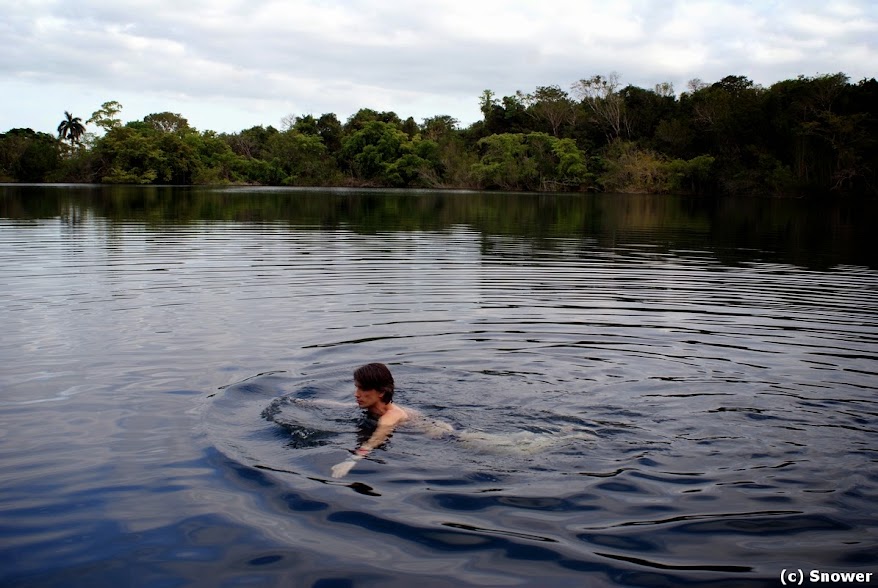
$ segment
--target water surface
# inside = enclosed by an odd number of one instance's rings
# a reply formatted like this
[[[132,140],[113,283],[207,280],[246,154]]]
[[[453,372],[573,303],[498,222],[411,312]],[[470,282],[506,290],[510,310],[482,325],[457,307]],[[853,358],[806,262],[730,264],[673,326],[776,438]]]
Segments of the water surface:
[[[0,365],[0,584],[22,586],[240,586],[389,586],[776,585],[781,569],[878,572],[878,451],[878,289],[871,204],[709,199],[620,195],[559,195],[226,189],[4,186],[0,190]],[[398,401],[488,442],[433,438],[406,429],[340,481],[328,473],[355,445],[362,424],[355,408],[301,408],[291,398],[350,400],[352,368],[369,361],[386,361],[397,377]]]

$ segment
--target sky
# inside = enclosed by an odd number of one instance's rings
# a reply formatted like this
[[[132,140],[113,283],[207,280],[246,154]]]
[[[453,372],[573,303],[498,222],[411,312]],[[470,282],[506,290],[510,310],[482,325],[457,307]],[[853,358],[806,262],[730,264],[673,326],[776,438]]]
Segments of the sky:
[[[395,111],[402,119],[450,115],[464,127],[480,119],[479,98],[486,88],[500,97],[555,84],[567,91],[580,79],[617,72],[622,83],[649,89],[662,82],[672,82],[678,95],[694,77],[710,84],[728,75],[743,75],[763,86],[802,75],[809,77],[842,72],[853,82],[878,76],[878,0],[171,0],[0,0],[0,132],[19,127],[54,133],[66,110],[86,121],[104,102],[115,100],[124,106],[120,116],[123,123],[165,110],[183,115],[199,131],[235,132],[258,125],[281,127],[287,115],[335,113],[342,122],[361,108]]]

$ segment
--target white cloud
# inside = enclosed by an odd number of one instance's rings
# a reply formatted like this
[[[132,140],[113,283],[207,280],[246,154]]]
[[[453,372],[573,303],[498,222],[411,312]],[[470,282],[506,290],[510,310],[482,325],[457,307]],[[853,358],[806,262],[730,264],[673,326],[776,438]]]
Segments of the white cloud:
[[[650,88],[657,82],[670,81],[680,90],[694,76],[711,82],[727,75],[745,75],[764,85],[797,76],[843,71],[855,79],[874,76],[878,55],[878,10],[873,0],[683,0],[555,1],[507,0],[426,0],[420,3],[397,0],[298,1],[262,0],[82,0],[76,3],[42,0],[0,0],[0,89],[4,96],[0,132],[17,125],[52,132],[65,109],[87,118],[104,100],[120,100],[126,121],[164,110],[182,113],[198,128],[230,132],[258,124],[277,124],[284,114],[336,112],[342,120],[363,106],[420,118],[447,113],[467,124],[479,118],[478,95],[487,87],[501,96],[551,83],[566,88],[574,81],[598,73],[620,72],[623,82]]]

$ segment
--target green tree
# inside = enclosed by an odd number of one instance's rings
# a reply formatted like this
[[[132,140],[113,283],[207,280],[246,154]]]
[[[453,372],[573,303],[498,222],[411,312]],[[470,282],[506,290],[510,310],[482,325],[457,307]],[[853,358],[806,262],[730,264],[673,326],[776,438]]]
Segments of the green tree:
[[[471,172],[472,166],[477,160],[476,153],[468,147],[465,137],[465,132],[458,128],[459,124],[458,120],[448,115],[441,115],[425,119],[421,127],[421,135],[426,143],[435,143],[437,160],[433,167],[433,171],[428,173],[431,178],[424,183],[434,187],[470,188],[475,187]]]
[[[577,112],[576,106],[567,93],[557,85],[537,87],[533,93],[525,94],[518,92],[518,96],[530,115],[539,121],[546,123],[553,136],[559,137],[562,125],[575,123]]]
[[[329,154],[321,138],[317,135],[307,134],[292,129],[286,132],[274,134],[270,137],[266,146],[265,157],[270,166],[272,177],[270,182],[288,185],[318,185],[331,182],[335,178],[336,172],[335,162]]]
[[[767,109],[773,125],[773,135],[776,140],[772,150],[779,160],[787,165],[796,178],[796,183],[814,192],[854,190],[856,186],[868,184],[874,176],[874,159],[867,154],[874,151],[875,107],[865,103],[859,104],[855,99],[863,84],[853,87],[843,73],[808,78],[800,76],[795,80],[789,80],[775,84],[769,90]]]
[[[198,144],[201,138],[197,133],[183,134],[164,132],[152,137],[159,154],[156,163],[157,177],[155,183],[164,184],[187,185],[192,184],[203,167],[198,156]]]
[[[128,184],[151,184],[158,178],[162,154],[156,141],[155,133],[147,133],[148,127],[142,123],[135,125],[129,123],[128,125],[109,131],[98,144],[95,149],[99,159],[99,179],[105,183]]]
[[[389,165],[397,160],[403,153],[403,145],[408,141],[408,137],[392,124],[376,120],[372,120],[344,140],[340,156],[340,162],[345,170],[351,172],[354,177],[365,180],[381,180]]]
[[[712,169],[715,158],[708,155],[702,155],[688,160],[676,159],[666,163],[663,170],[667,173],[665,191],[674,193],[685,192],[695,194],[704,194],[712,185]]]
[[[419,127],[413,117],[409,117],[401,123],[400,128],[404,133],[412,140],[419,131]]]
[[[423,140],[417,135],[414,140],[403,144],[400,157],[388,165],[385,174],[386,181],[392,186],[403,187],[435,188],[442,185],[443,179],[444,167],[441,162],[441,152],[438,143],[430,140]]]
[[[391,125],[398,129],[401,128],[402,122],[398,115],[394,112],[390,111],[380,112],[367,108],[362,108],[348,119],[344,127],[346,133],[351,134],[365,128],[369,123],[376,122],[380,122]]]
[[[585,153],[579,149],[572,139],[567,138],[556,141],[552,147],[553,153],[557,159],[556,171],[553,181],[562,186],[578,190],[594,188],[594,175],[589,172]]]
[[[171,132],[160,130],[162,125],[156,125],[146,119],[140,122],[132,122],[123,127],[113,129],[100,140],[95,149],[100,163],[99,172],[101,180],[106,183],[177,184],[187,185],[192,183],[202,170],[203,166],[199,158],[199,135],[193,131],[186,133]]]
[[[472,173],[479,186],[485,188],[498,188],[506,190],[549,190],[572,189],[576,190],[588,188],[591,178],[587,171],[585,154],[578,149],[572,139],[558,139],[546,133],[508,133],[488,136],[479,141],[481,156],[478,162],[472,165]]]
[[[308,114],[303,116],[296,116],[292,125],[288,125],[289,129],[292,129],[302,134],[309,135],[319,135],[319,131],[316,120],[313,115]]]
[[[339,154],[340,167],[354,179],[373,184],[397,187],[415,186],[420,187],[434,187],[442,184],[443,167],[441,150],[437,142],[423,139],[417,132],[411,140],[407,134],[392,124],[374,120],[346,138]]]
[[[59,139],[69,141],[72,149],[79,143],[81,137],[85,132],[85,126],[83,125],[80,117],[75,117],[70,113],[65,110],[65,119],[61,122],[57,128]]]
[[[519,133],[531,130],[532,119],[527,113],[527,108],[522,102],[522,98],[516,95],[503,97],[499,102],[492,91],[485,89],[480,98],[480,104],[484,117],[483,123],[476,127],[477,131],[475,141],[487,135],[510,133]]]
[[[187,119],[178,114],[167,112],[148,114],[142,121],[147,124],[159,132],[170,133],[186,131],[190,129]]]
[[[661,85],[658,86],[662,94],[628,85],[619,92],[624,104],[624,108],[628,124],[628,136],[632,140],[651,145],[658,126],[663,120],[672,118],[675,112],[676,101],[673,95],[666,95],[673,90]]]
[[[268,142],[270,138],[280,132],[273,127],[255,126],[230,135],[222,135],[222,137],[229,145],[235,154],[250,159],[262,159]]]
[[[317,121],[317,127],[318,133],[327,149],[329,153],[335,156],[341,149],[344,136],[344,130],[342,125],[334,113],[324,113]]]
[[[224,139],[211,130],[200,134],[192,133],[186,135],[185,141],[189,143],[195,151],[199,164],[193,174],[192,181],[196,184],[225,184],[244,181],[247,168],[247,160],[236,155]]]
[[[450,115],[440,115],[424,119],[420,127],[420,131],[423,137],[429,140],[438,141],[453,134],[458,129],[459,121]]]
[[[94,112],[87,122],[87,124],[93,124],[101,128],[106,132],[122,126],[122,124],[118,117],[123,107],[118,101],[109,101],[102,104],[101,108]]]
[[[50,174],[58,169],[60,165],[60,158],[57,139],[49,134],[35,132],[31,129],[25,129],[17,128],[0,135],[0,181],[44,182]]]
[[[480,108],[483,114],[484,119],[487,120],[492,113],[493,108],[498,105],[495,93],[489,89],[485,89],[480,96],[479,100]]]
[[[615,140],[604,155],[604,171],[600,177],[600,183],[606,191],[615,192],[646,193],[656,193],[665,191],[668,184],[668,171],[666,167],[664,158],[659,154],[650,150],[639,148],[634,142]]]
[[[473,174],[481,188],[497,188],[509,190],[521,189],[528,172],[525,167],[527,149],[524,143],[524,135],[520,133],[505,133],[490,135],[480,140],[479,145],[482,154],[478,162],[472,166]]]
[[[715,157],[714,172],[718,188],[724,192],[741,194],[770,192],[781,176],[778,166],[778,160],[771,147],[771,122],[767,116],[766,103],[767,92],[744,76],[727,76],[720,81],[710,85],[699,84],[697,90],[683,95],[680,106],[691,121],[693,132],[693,141],[687,155],[708,154]]]

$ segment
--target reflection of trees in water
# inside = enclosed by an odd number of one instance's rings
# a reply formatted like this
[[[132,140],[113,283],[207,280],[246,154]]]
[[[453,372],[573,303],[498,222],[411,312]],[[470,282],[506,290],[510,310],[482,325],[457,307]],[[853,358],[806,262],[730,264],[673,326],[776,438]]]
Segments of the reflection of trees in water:
[[[87,217],[86,213],[77,205],[69,203],[60,211],[60,218],[65,225],[72,226],[81,225]]]
[[[702,199],[673,196],[593,194],[548,194],[340,190],[219,189],[142,186],[92,186],[82,187],[6,186],[0,193],[0,215],[9,218],[62,218],[67,224],[76,224],[88,215],[114,223],[118,221],[139,221],[156,230],[205,221],[241,222],[243,229],[265,223],[285,223],[298,230],[341,228],[364,234],[404,231],[440,231],[466,226],[487,236],[522,237],[535,251],[569,247],[570,238],[608,249],[633,245],[654,247],[657,252],[694,250],[713,252],[723,262],[736,263],[754,258],[823,268],[843,262],[874,266],[864,221],[874,215],[875,203],[851,201],[835,202],[765,199]],[[483,238],[483,253],[491,252],[492,242]]]

